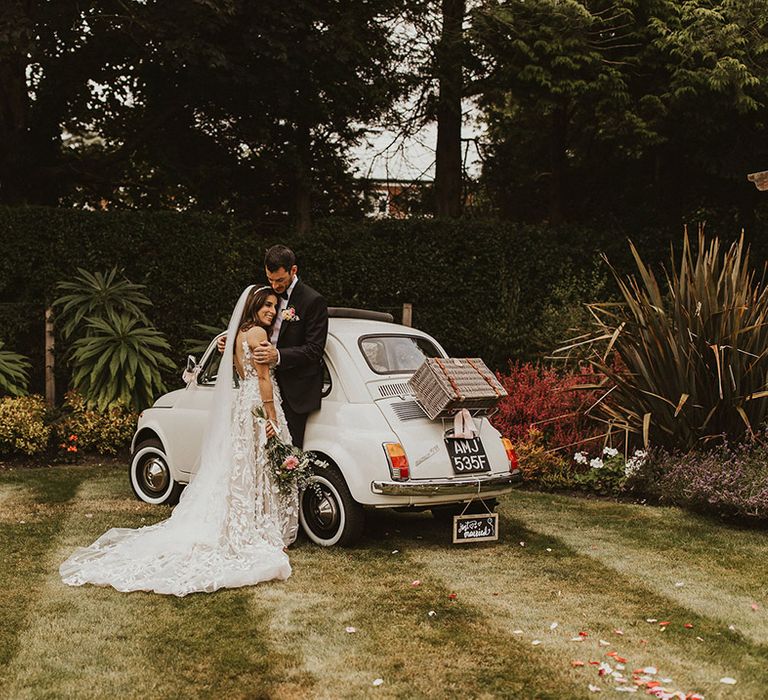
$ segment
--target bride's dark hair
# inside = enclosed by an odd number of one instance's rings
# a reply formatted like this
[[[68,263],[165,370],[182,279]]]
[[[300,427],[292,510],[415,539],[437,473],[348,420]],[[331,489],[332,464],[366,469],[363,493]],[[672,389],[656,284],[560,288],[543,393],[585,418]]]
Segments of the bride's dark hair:
[[[246,302],[241,319],[239,330],[244,332],[255,326],[260,326],[264,327],[270,335],[276,315],[271,324],[265,327],[261,323],[258,318],[258,313],[265,304],[270,295],[276,298],[276,308],[279,300],[276,292],[270,287],[255,288],[249,296]]]

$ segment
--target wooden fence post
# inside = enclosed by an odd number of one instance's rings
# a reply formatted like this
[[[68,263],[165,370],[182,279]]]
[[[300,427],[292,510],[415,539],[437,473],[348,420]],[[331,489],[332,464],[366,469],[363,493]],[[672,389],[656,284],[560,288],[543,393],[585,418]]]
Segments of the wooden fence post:
[[[45,390],[46,400],[49,406],[54,406],[56,398],[55,383],[55,367],[54,344],[55,339],[52,308],[48,307],[45,312]]]
[[[402,311],[402,325],[409,327],[412,327],[412,303],[404,303]]]

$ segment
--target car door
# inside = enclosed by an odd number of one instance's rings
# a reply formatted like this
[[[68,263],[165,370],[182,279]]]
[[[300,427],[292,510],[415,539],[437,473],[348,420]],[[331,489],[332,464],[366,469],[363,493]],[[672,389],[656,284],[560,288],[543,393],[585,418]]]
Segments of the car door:
[[[199,466],[202,441],[207,426],[214,387],[222,355],[216,347],[216,339],[214,339],[203,356],[197,378],[191,382],[174,407],[170,409],[167,424],[173,441],[175,460],[180,471],[191,475],[196,473]]]

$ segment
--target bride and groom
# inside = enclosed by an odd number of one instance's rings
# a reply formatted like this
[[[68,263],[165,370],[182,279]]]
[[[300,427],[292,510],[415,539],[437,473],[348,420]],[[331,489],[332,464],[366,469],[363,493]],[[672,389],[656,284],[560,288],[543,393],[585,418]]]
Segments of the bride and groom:
[[[112,528],[88,547],[78,549],[59,567],[63,582],[70,585],[96,584],[127,592],[141,590],[180,596],[195,592],[211,592],[223,587],[238,587],[290,576],[291,568],[285,548],[295,540],[298,530],[298,492],[282,493],[267,466],[266,443],[271,435],[301,448],[308,414],[320,407],[323,374],[322,361],[328,326],[327,304],[319,294],[298,279],[294,253],[284,246],[274,246],[265,253],[265,268],[270,287],[250,286],[241,294],[219,348],[223,352],[196,477],[184,491],[169,520],[138,529]],[[234,372],[239,376],[236,388]]]

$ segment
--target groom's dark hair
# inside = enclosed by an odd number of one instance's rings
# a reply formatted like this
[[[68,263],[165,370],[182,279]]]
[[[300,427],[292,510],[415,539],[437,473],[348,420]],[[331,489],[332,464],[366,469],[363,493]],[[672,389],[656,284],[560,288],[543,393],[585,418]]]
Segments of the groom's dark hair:
[[[274,272],[281,268],[289,271],[296,262],[296,257],[292,250],[283,245],[274,245],[266,251],[264,263],[268,271]]]

